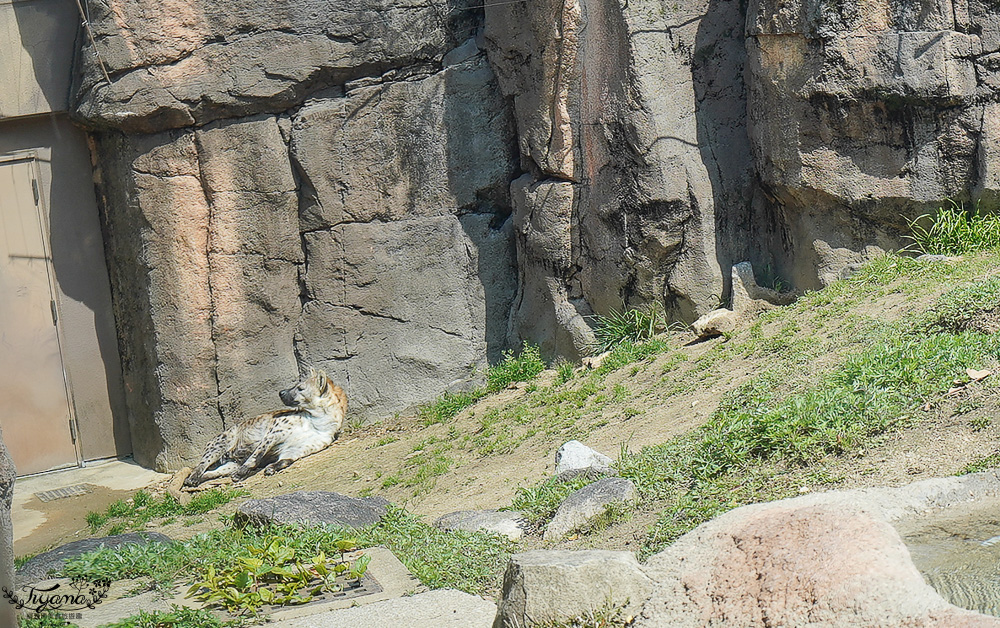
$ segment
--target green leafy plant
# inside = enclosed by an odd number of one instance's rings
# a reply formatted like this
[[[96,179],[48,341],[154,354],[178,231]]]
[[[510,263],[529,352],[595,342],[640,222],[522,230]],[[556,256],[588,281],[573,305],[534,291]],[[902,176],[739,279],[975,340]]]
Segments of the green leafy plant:
[[[206,604],[215,604],[226,608],[231,613],[254,614],[264,605],[284,606],[306,603],[325,592],[342,590],[348,582],[359,581],[366,571],[370,558],[366,554],[351,563],[344,554],[355,549],[357,544],[354,539],[341,539],[334,542],[340,557],[331,562],[323,551],[305,560],[283,536],[273,535],[266,538],[260,546],[248,545],[246,554],[235,557],[235,565],[217,570],[214,565],[208,565],[188,591],[188,595]]]
[[[668,326],[662,307],[657,304],[653,304],[642,307],[624,310],[613,310],[606,316],[594,316],[594,334],[597,342],[592,348],[592,353],[597,354],[609,351],[626,342],[637,343],[649,339],[658,334],[667,330]]]
[[[948,198],[947,205],[940,207],[934,215],[925,214],[909,222],[910,234],[907,238],[913,242],[911,246],[921,253],[945,255],[958,255],[1000,247],[1000,216],[982,212],[978,203],[975,210],[967,210],[963,204]]]

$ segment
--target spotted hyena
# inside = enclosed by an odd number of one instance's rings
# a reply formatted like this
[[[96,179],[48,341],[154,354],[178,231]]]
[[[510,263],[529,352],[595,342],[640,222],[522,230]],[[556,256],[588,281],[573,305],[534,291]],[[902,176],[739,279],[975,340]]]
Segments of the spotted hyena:
[[[347,397],[342,389],[332,383],[324,372],[310,368],[310,374],[296,385],[279,393],[281,401],[291,408],[266,413],[233,426],[214,438],[207,446],[200,463],[185,481],[186,486],[195,486],[207,480],[229,475],[235,481],[242,481],[263,466],[266,474],[272,474],[289,466],[296,460],[320,451],[330,445],[341,431],[347,407]]]

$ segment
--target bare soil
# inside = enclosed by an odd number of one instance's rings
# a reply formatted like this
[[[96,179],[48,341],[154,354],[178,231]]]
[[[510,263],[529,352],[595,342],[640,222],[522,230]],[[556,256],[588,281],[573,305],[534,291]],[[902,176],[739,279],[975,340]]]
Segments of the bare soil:
[[[446,424],[423,425],[417,416],[401,417],[370,425],[353,427],[329,449],[297,462],[275,476],[256,475],[242,484],[256,498],[303,490],[332,490],[352,496],[378,494],[429,520],[452,511],[508,507],[518,488],[536,484],[553,474],[555,451],[572,436],[615,458],[623,448],[634,450],[664,442],[698,427],[710,417],[724,394],[786,359],[782,351],[728,352],[725,337],[696,343],[690,334],[675,333],[668,337],[672,350],[609,374],[600,384],[601,394],[587,398],[573,423],[547,434],[544,430],[522,440],[510,450],[483,455],[468,443],[484,430],[484,419],[492,408],[510,408],[531,398],[532,392],[554,380],[555,372],[546,372],[535,386],[521,384],[485,399],[462,412]],[[819,487],[803,486],[800,491],[903,484],[922,479],[956,474],[967,465],[999,450],[1000,427],[994,419],[1000,409],[1000,368],[997,375],[963,385],[953,396],[938,398],[909,417],[909,425],[851,455],[823,461],[820,466],[839,481]],[[949,286],[930,282],[917,289],[889,290],[874,298],[849,305],[842,316],[824,318],[804,310],[789,328],[787,319],[762,324],[758,330],[764,339],[798,341],[811,348],[806,361],[788,366],[788,389],[815,381],[857,347],[850,344],[851,328],[907,317],[924,309]],[[636,549],[657,513],[641,510],[631,519],[599,533],[561,542],[556,546]],[[156,529],[177,539],[218,524],[218,512],[195,522],[179,522]],[[79,534],[81,516],[53,520],[54,531],[45,532],[45,543]],[[446,470],[416,482],[413,477],[426,462],[414,463],[437,454],[447,459]],[[91,506],[85,501],[62,504],[72,509]],[[581,386],[587,376],[582,372],[568,386]],[[748,330],[742,330],[730,343],[747,339]],[[232,504],[221,510],[223,515],[236,508]],[[721,355],[715,362],[704,358]]]

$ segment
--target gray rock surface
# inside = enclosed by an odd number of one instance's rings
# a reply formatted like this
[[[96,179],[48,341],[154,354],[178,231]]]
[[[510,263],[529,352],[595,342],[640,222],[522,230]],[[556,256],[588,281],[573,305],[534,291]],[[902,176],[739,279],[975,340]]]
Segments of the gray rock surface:
[[[350,608],[319,613],[294,619],[281,620],[268,625],[274,628],[325,628],[331,626],[351,626],[355,628],[385,628],[389,627],[424,628],[489,628],[496,612],[496,605],[488,600],[455,590],[441,589]]]
[[[511,322],[515,337],[540,344],[544,354],[578,358],[589,340],[579,318],[665,298],[670,314],[691,321],[717,301],[724,287],[716,256],[713,184],[727,186],[719,177],[733,169],[719,165],[714,153],[698,150],[707,131],[701,127],[695,108],[726,104],[725,122],[709,124],[739,130],[741,94],[699,91],[692,77],[692,54],[698,46],[696,22],[705,7],[681,6],[669,17],[655,2],[580,4],[548,1],[487,6],[485,36],[488,52],[503,92],[513,98],[522,163],[531,165],[512,188],[518,232],[519,263],[525,274]],[[742,66],[724,44],[711,61],[720,73],[730,72],[737,82]],[[733,133],[733,147],[723,155],[747,160],[746,140]],[[719,32],[741,26],[738,11],[717,12],[729,25],[712,24]],[[747,179],[748,161],[733,180]],[[662,35],[670,31],[672,45]]]
[[[198,458],[205,443],[228,425],[282,406],[275,395],[308,366],[322,368],[347,391],[351,415],[373,419],[412,408],[448,390],[476,385],[489,362],[499,360],[508,346],[508,318],[517,283],[508,186],[515,170],[513,124],[483,55],[466,44],[464,58],[435,73],[425,68],[417,77],[350,83],[343,91],[315,97],[293,115],[259,115],[213,122],[203,127],[144,135],[100,134],[98,143],[107,204],[106,229],[126,377],[126,398],[134,423],[136,460],[161,470],[175,469]]]
[[[387,511],[388,501],[380,497],[351,498],[334,492],[320,491],[302,491],[269,498],[245,500],[234,514],[234,523],[241,525],[249,523],[253,525],[286,524],[300,523],[309,525],[322,524],[360,528],[376,524]]]
[[[924,581],[898,531],[951,508],[963,508],[969,503],[984,500],[995,505],[1000,479],[996,471],[973,475],[923,481],[900,488],[867,489],[816,494],[781,501],[740,507],[700,526],[645,563],[646,572],[657,584],[635,625],[691,627],[735,622],[742,626],[799,625],[822,626],[867,625],[898,626],[1000,626],[1000,620],[950,605]]]
[[[130,544],[137,545],[143,545],[149,543],[159,543],[168,544],[172,542],[170,538],[160,533],[152,532],[141,532],[139,533],[128,533],[104,537],[91,538],[70,542],[50,551],[34,556],[18,569],[16,574],[18,585],[28,584],[49,578],[50,572],[57,572],[65,565],[66,561],[77,556],[105,547],[110,549]]]
[[[16,475],[16,469],[10,457],[3,439],[2,430],[0,430],[0,590],[13,591],[15,586],[13,527],[11,517],[11,506],[13,498]],[[17,622],[14,606],[10,604],[0,604],[0,625],[15,626]]]
[[[868,258],[899,245],[907,220],[937,208],[947,196],[965,202],[1000,199],[1000,9],[985,1],[808,2],[804,0],[556,1],[477,3],[470,0],[416,0],[404,6],[381,0],[354,0],[338,7],[316,2],[94,0],[88,6],[95,39],[83,38],[75,115],[92,133],[136,461],[165,471],[193,462],[208,439],[235,422],[275,407],[274,394],[308,366],[322,367],[344,387],[359,418],[381,418],[479,382],[485,366],[527,341],[538,344],[546,358],[580,358],[594,342],[589,316],[656,303],[674,319],[692,322],[725,300],[786,300],[727,268],[744,259],[798,290],[819,287],[849,274]]]
[[[588,475],[599,476],[616,474],[611,465],[615,462],[609,457],[575,440],[571,440],[563,444],[557,451],[555,457],[556,475],[563,479],[569,479],[578,475]]]
[[[547,526],[544,535],[544,540],[558,540],[573,531],[585,527],[606,513],[609,507],[628,507],[637,497],[636,489],[631,481],[623,478],[604,478],[575,491],[565,498],[552,520]]]
[[[401,71],[403,79],[411,68],[432,64],[472,33],[474,14],[463,9],[470,3],[424,0],[404,6],[381,0],[358,1],[332,7],[317,1],[295,2],[229,0],[225,2],[199,1],[180,3],[126,3],[115,0],[97,0],[89,8],[96,44],[85,42],[82,56],[86,61],[77,113],[93,125],[143,133],[202,124],[213,120],[288,110],[319,90],[341,88],[347,81]],[[104,82],[95,54],[99,54],[113,80],[110,85]]]
[[[624,605],[628,602],[627,612],[635,612],[649,595],[653,585],[632,553],[601,550],[570,551],[566,550],[536,550],[513,555],[505,573],[500,602],[493,628],[514,628],[564,620],[603,608],[605,604]]]
[[[457,530],[494,532],[505,536],[512,540],[520,540],[529,526],[520,511],[472,510],[454,512],[443,515],[436,520],[434,524],[437,527],[447,531]]]
[[[989,116],[996,98],[995,59],[999,45],[996,7],[980,2],[963,3],[960,7],[938,2],[819,3],[760,0],[750,4],[747,25],[749,134],[758,171],[770,204],[784,223],[772,236],[771,250],[785,250],[778,266],[797,288],[811,288],[838,279],[842,268],[897,245],[902,216],[912,218],[940,206],[943,199],[996,194],[995,118]]]

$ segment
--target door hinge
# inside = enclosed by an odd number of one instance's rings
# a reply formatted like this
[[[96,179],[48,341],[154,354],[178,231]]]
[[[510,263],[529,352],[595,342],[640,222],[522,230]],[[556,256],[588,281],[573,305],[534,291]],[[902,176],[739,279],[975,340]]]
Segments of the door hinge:
[[[58,317],[56,304],[54,300],[50,300],[50,306],[52,318],[53,325],[56,326],[57,324]]]
[[[71,435],[72,442],[75,443],[77,440],[77,433],[75,424],[72,418],[69,422],[69,424]]]
[[[32,178],[32,188],[34,203],[37,207],[39,203],[40,197],[38,183],[36,178]]]

